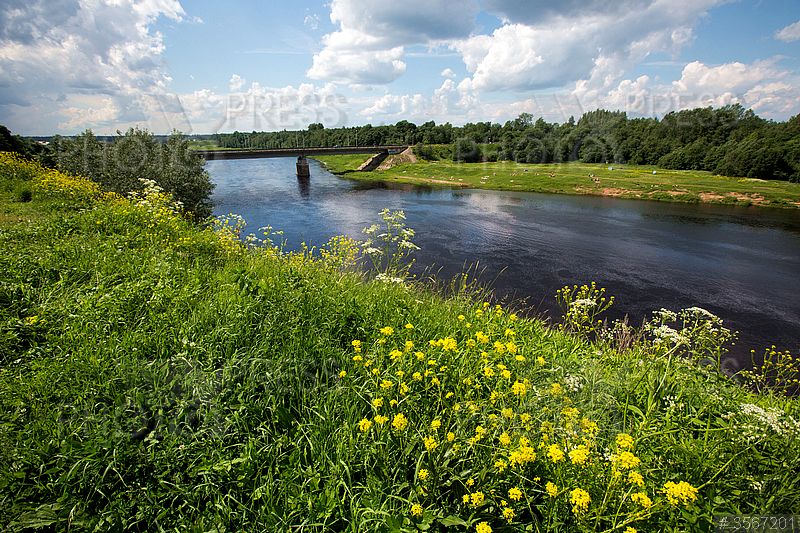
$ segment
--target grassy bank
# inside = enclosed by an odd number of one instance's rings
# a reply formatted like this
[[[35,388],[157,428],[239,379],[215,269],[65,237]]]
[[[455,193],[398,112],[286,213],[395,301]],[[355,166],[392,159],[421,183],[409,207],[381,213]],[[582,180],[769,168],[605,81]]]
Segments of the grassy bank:
[[[420,161],[416,163],[400,165],[384,171],[353,172],[363,160],[349,156],[345,159],[338,156],[317,157],[333,172],[356,180],[419,184],[435,186],[524,191],[565,194],[582,194],[689,203],[711,203],[747,206],[751,205],[800,208],[800,185],[783,181],[769,181],[718,176],[702,171],[667,170],[649,166],[587,164],[574,162],[562,164],[526,164],[510,162],[480,163],[456,163],[449,161]]]
[[[714,353],[717,327],[704,340],[684,327],[688,345],[626,337],[621,330],[590,342],[595,316],[585,319],[586,295],[604,299],[588,285],[560,295],[570,301],[567,330],[523,318],[455,286],[447,300],[414,284],[378,282],[352,269],[348,244],[334,241],[315,257],[241,245],[234,224],[199,229],[176,215],[168,199],[153,190],[131,199],[101,193],[92,183],[0,156],[0,528],[9,531],[442,531],[448,527],[464,531],[710,531],[715,513],[782,514],[800,509],[799,401],[768,392],[758,396],[695,360]],[[705,323],[701,311],[690,311],[696,323]]]

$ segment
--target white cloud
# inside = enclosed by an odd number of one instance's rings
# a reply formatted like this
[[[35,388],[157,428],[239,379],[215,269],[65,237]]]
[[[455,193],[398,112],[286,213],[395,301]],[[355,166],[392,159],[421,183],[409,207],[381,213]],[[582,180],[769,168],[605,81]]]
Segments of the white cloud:
[[[445,69],[441,71],[440,75],[445,78],[451,79],[456,77],[456,75],[454,71],[450,68],[445,68]]]
[[[792,42],[800,40],[800,20],[787,26],[776,32],[775,37],[777,39],[786,42]]]
[[[246,83],[246,79],[242,77],[237,74],[233,74],[229,82],[229,90],[233,92],[239,91]]]
[[[161,64],[164,47],[162,34],[151,30],[152,24],[161,16],[180,22],[186,15],[178,0],[97,0],[93,1],[75,0],[46,1],[42,0],[7,0],[0,16],[0,71],[6,83],[0,83],[0,110],[11,128],[31,133],[48,133],[57,128],[68,133],[81,128],[81,116],[90,124],[113,129],[120,125],[145,120],[143,100],[164,93],[171,80]],[[90,106],[87,99],[94,99]]]
[[[323,37],[323,49],[313,57],[312,66],[306,73],[311,79],[336,81],[355,84],[385,84],[395,80],[407,70],[403,60],[406,45],[427,44],[468,36],[473,28],[477,7],[475,0],[407,0],[401,3],[394,0],[332,0],[330,19],[340,29]]]
[[[676,52],[692,39],[692,27],[710,8],[725,0],[633,0],[618,2],[599,0],[588,2],[569,1],[555,4],[541,1],[493,0],[486,3],[507,21],[490,35],[476,35],[452,42],[451,46],[462,54],[462,58],[473,79],[475,89],[481,91],[526,90],[560,87],[586,78],[606,89],[632,65],[655,52]]]

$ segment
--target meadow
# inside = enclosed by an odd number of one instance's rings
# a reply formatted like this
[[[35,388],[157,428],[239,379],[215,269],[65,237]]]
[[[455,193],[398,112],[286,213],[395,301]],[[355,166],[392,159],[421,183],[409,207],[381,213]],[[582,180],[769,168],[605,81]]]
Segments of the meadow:
[[[583,194],[638,199],[691,203],[709,203],[745,206],[762,206],[800,208],[800,184],[788,182],[718,176],[706,171],[670,170],[649,166],[614,164],[606,165],[575,162],[552,164],[533,164],[510,162],[459,163],[447,160],[427,161],[399,165],[387,170],[368,172],[355,172],[356,168],[366,159],[362,156],[315,156],[332,172],[358,181],[379,181],[389,183],[405,183],[447,187],[524,191],[564,194]]]
[[[555,295],[565,312],[560,324],[549,324],[527,316],[511,302],[499,302],[467,276],[448,282],[407,279],[405,266],[413,253],[413,233],[399,212],[378,214],[363,243],[339,237],[318,248],[289,253],[273,245],[269,231],[247,236],[243,221],[234,214],[203,226],[186,221],[169,197],[149,182],[143,192],[125,196],[103,192],[95,183],[0,153],[0,492],[0,527],[6,531],[467,531],[481,533],[508,531],[712,531],[717,515],[787,515],[800,509],[800,403],[787,393],[797,387],[795,355],[765,346],[764,365],[735,380],[718,372],[718,363],[733,335],[718,318],[701,309],[658,310],[644,328],[600,321],[614,298],[590,282],[565,288]],[[378,258],[373,269],[358,257]]]

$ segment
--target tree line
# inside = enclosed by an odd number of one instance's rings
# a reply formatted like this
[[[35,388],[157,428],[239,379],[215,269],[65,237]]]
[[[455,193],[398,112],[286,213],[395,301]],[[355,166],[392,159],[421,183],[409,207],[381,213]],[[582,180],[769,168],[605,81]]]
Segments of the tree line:
[[[507,160],[528,163],[551,163],[574,161],[593,163],[625,163],[657,166],[670,169],[701,170],[729,176],[800,181],[800,114],[783,123],[760,118],[751,110],[736,104],[718,108],[708,107],[672,112],[661,118],[629,118],[625,112],[601,110],[587,112],[576,121],[573,117],[563,123],[550,123],[524,113],[502,125],[489,122],[468,123],[461,127],[429,121],[419,125],[403,120],[393,125],[326,128],[320,123],[310,124],[307,130],[217,134],[213,137],[221,148],[281,148],[390,145],[415,145],[417,155],[429,159],[449,159],[466,162]]]

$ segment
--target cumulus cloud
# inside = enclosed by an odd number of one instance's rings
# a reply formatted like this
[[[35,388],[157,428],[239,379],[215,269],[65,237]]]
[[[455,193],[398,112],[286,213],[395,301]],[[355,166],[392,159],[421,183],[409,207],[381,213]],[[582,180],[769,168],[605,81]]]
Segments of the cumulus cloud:
[[[792,42],[800,40],[800,20],[787,26],[776,32],[775,37],[779,40],[786,42]]]
[[[101,0],[93,2],[74,0],[7,0],[0,16],[0,72],[7,83],[0,86],[0,105],[11,127],[30,131],[33,127],[47,133],[56,127],[65,130],[80,128],[80,116],[96,124],[114,125],[142,119],[142,106],[137,101],[162,93],[171,80],[162,65],[163,39],[159,33],[151,30],[151,25],[161,16],[180,22],[186,15],[178,0]]]
[[[446,69],[442,70],[440,74],[442,77],[451,79],[456,77],[456,75],[454,71],[450,68],[444,68]]]
[[[620,2],[597,0],[586,2],[571,1],[555,3],[541,1],[487,0],[487,8],[503,16],[505,23],[490,35],[475,35],[451,44],[461,55],[467,69],[471,72],[475,88],[480,91],[527,90],[559,87],[583,79],[593,79],[606,85],[619,78],[629,66],[655,52],[676,52],[692,39],[692,27],[709,9],[724,0],[628,0]]]
[[[330,20],[339,26],[339,30],[323,36],[323,49],[313,57],[312,65],[307,74],[311,79],[330,80],[358,84],[386,84],[396,79],[406,71],[406,64],[403,60],[406,45],[429,44],[468,36],[473,29],[477,6],[475,0],[408,0],[400,3],[395,0],[332,0]]]

